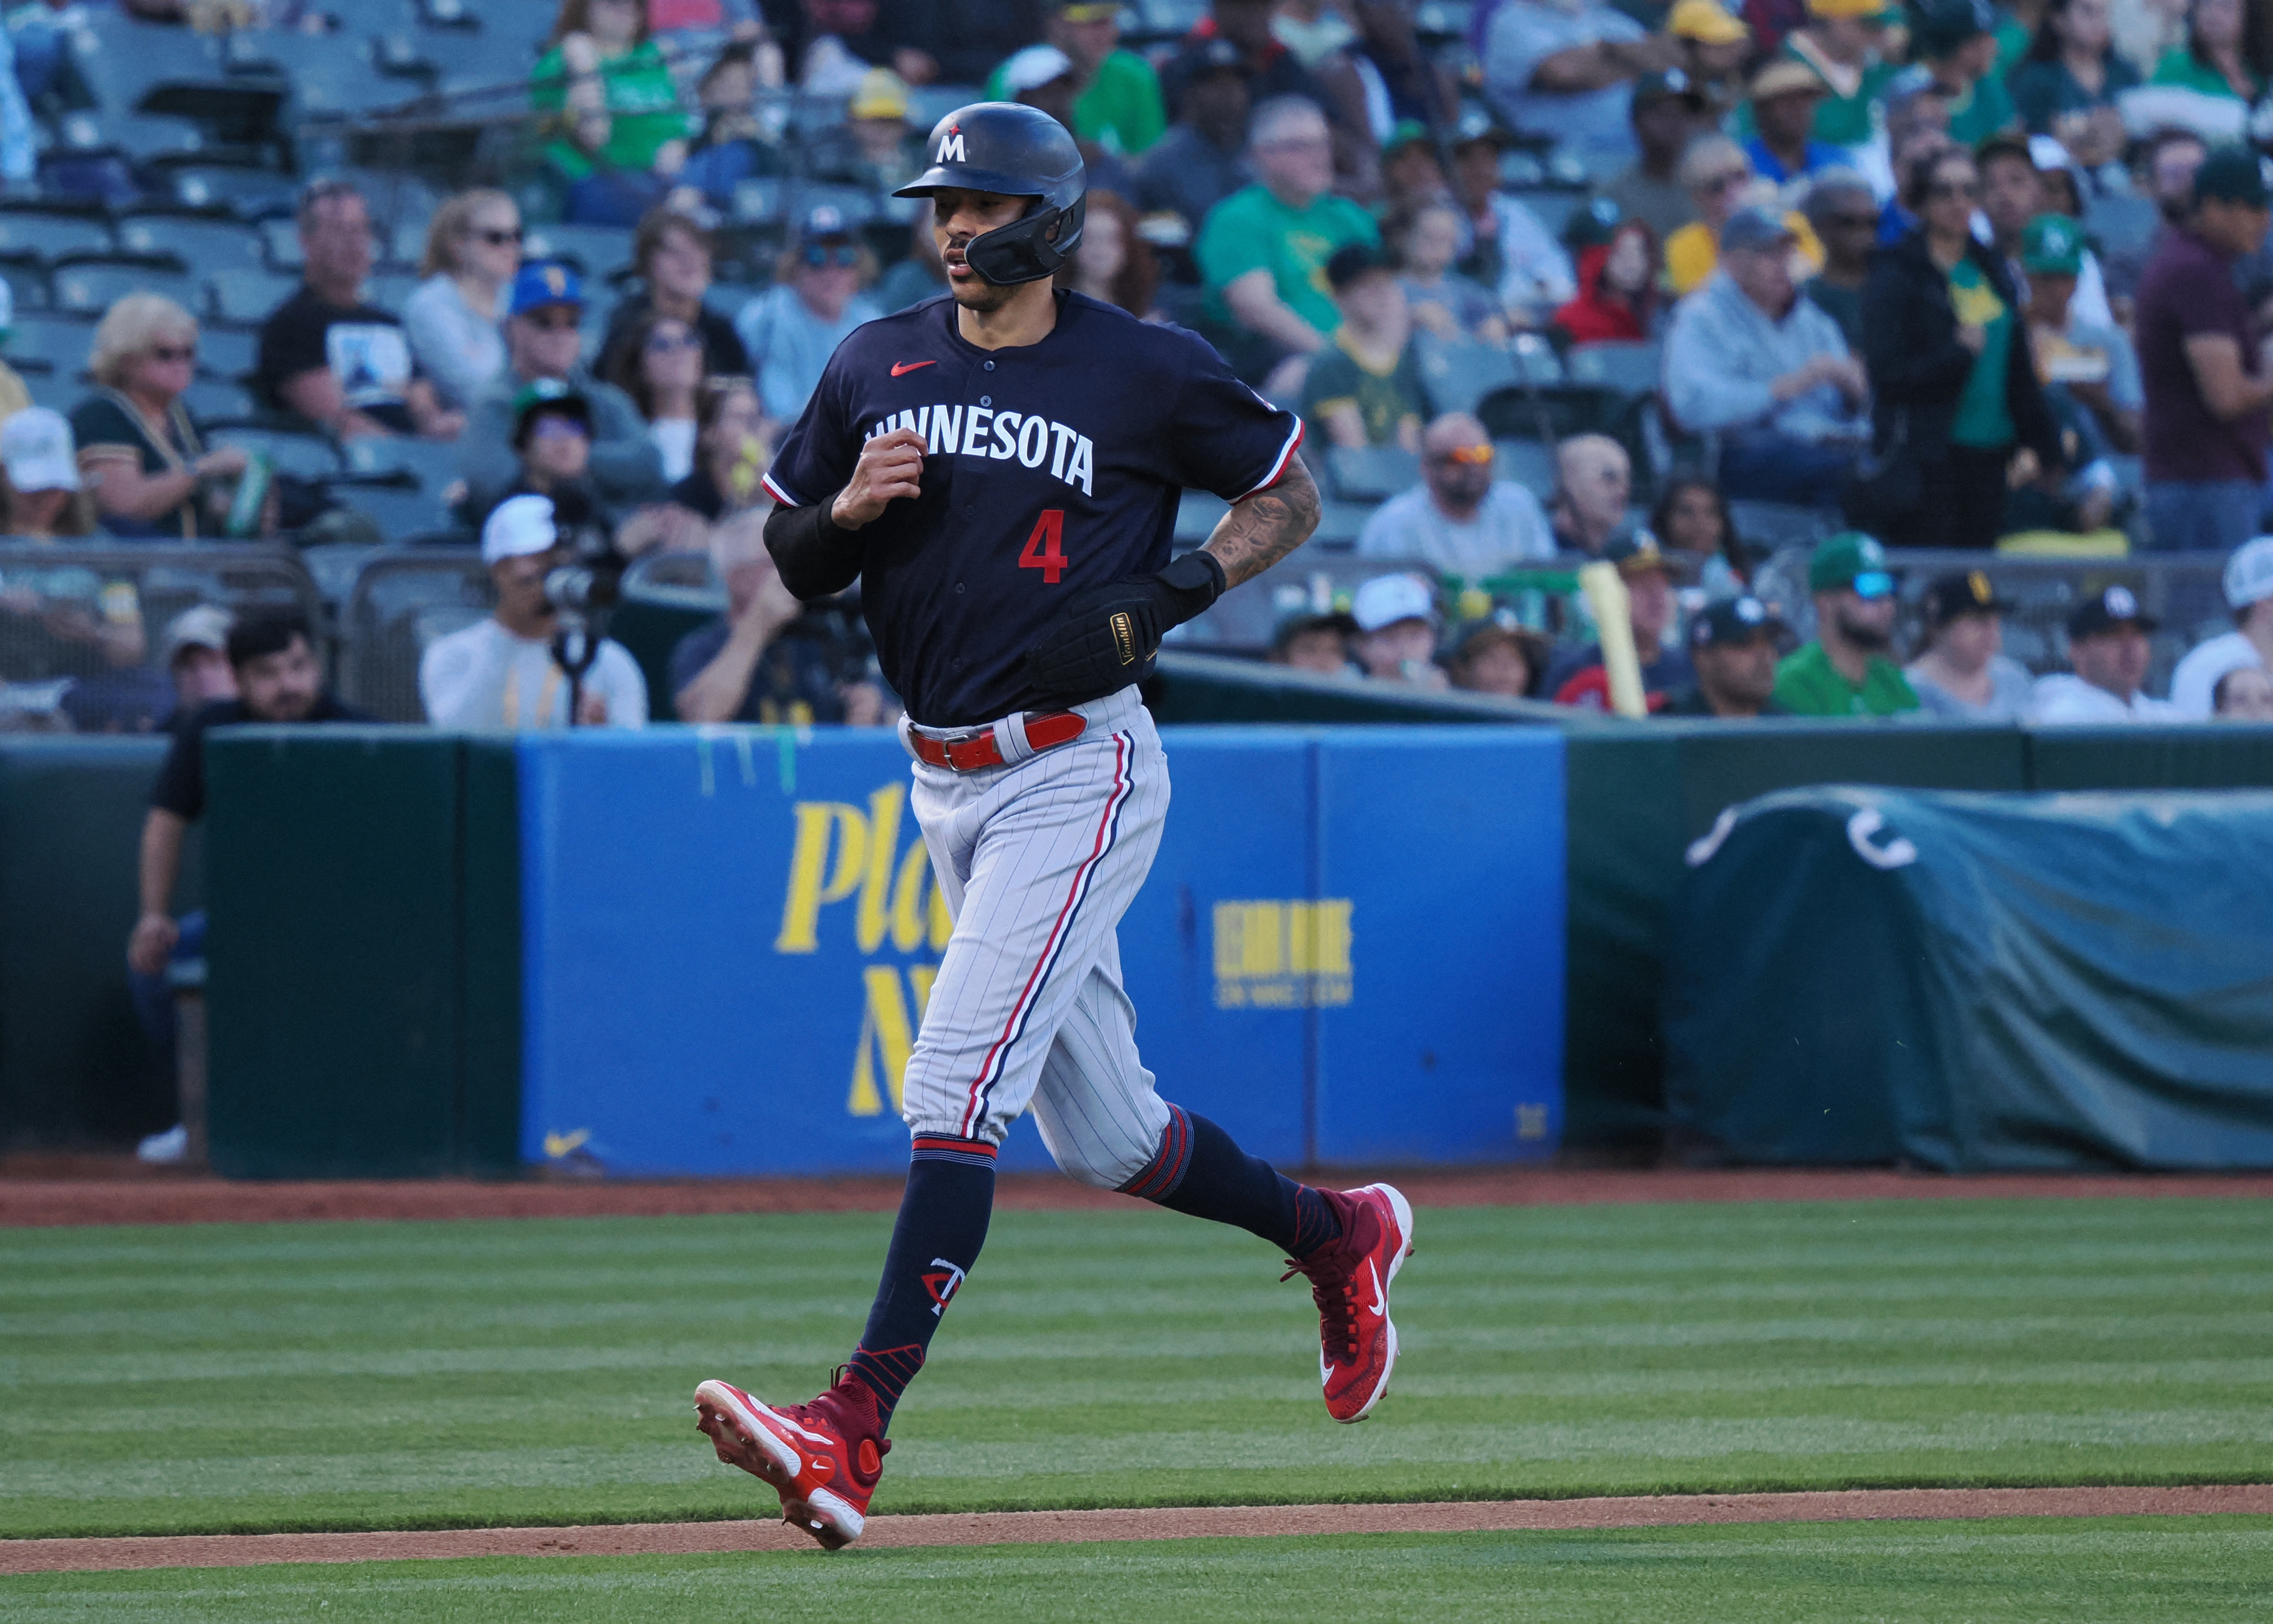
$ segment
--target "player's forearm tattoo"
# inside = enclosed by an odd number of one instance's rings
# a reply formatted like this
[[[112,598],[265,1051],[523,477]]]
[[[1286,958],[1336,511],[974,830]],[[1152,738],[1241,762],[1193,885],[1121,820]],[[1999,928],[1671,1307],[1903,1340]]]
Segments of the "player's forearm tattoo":
[[[1321,509],[1319,493],[1309,473],[1299,461],[1291,461],[1285,475],[1276,483],[1234,504],[1213,532],[1205,547],[1223,566],[1230,587],[1257,576],[1300,546],[1318,525]]]

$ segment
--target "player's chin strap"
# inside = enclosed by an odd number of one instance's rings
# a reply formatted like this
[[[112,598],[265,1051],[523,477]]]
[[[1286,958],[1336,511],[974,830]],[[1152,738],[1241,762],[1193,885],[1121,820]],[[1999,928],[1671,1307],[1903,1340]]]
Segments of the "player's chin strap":
[[[1220,561],[1203,549],[1184,554],[1154,576],[1130,578],[1091,589],[1074,598],[1027,652],[1026,676],[1034,690],[1056,700],[1075,703],[1102,697],[1150,676],[1164,633],[1205,611],[1227,587],[1227,576]]]

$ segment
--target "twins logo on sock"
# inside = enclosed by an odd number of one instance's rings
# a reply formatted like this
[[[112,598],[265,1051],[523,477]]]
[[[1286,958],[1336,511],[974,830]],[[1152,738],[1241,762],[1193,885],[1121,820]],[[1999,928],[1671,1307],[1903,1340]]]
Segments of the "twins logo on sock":
[[[943,1269],[945,1273],[926,1273],[920,1277],[934,1302],[932,1313],[938,1317],[956,1293],[964,1279],[965,1271],[944,1259],[935,1257],[932,1261],[935,1269]]]

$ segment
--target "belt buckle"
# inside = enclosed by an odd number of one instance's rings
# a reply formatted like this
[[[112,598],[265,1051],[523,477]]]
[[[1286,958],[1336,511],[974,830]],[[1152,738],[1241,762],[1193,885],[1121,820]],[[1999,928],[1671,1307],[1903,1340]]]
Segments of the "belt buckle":
[[[959,758],[958,752],[993,742],[992,729],[973,729],[941,738],[938,741],[945,764],[949,769],[960,775],[978,772],[1000,763],[982,760],[966,761]]]

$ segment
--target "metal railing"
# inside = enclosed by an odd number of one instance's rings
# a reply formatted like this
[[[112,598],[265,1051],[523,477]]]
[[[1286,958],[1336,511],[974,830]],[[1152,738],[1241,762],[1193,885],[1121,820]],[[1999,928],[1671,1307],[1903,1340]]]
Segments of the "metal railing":
[[[339,603],[338,685],[342,700],[386,722],[421,722],[426,719],[418,688],[419,662],[427,646],[437,639],[479,621],[490,613],[495,601],[491,580],[476,546],[373,549],[356,570]]]
[[[240,616],[259,610],[290,610],[304,615],[313,629],[322,625],[319,594],[309,573],[289,550],[279,547],[54,542],[0,538],[0,730],[132,732],[155,729],[174,711],[176,695],[163,662],[166,629],[183,611],[210,604]]]

